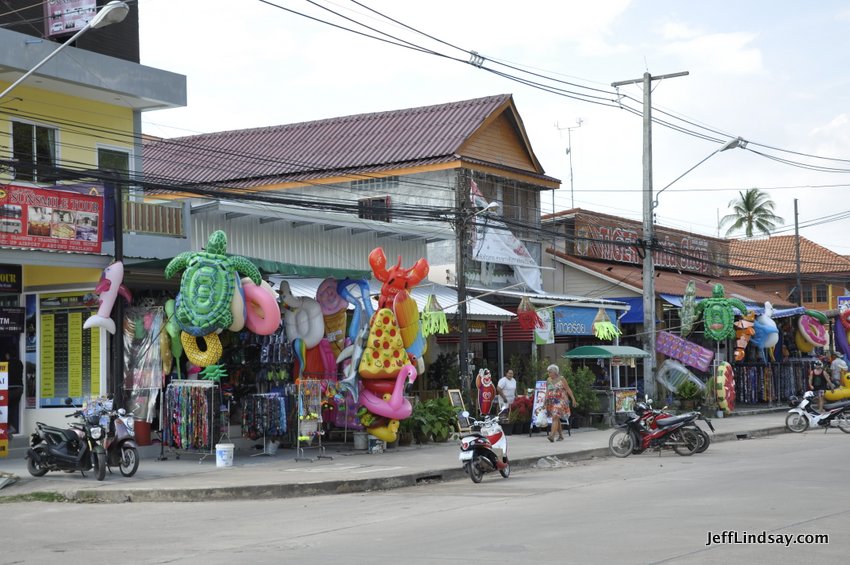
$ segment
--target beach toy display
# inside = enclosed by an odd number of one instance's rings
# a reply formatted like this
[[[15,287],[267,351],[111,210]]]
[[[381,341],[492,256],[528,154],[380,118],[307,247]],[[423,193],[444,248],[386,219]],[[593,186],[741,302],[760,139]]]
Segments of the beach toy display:
[[[743,316],[748,310],[745,304],[737,298],[726,298],[723,285],[718,283],[714,285],[711,298],[704,299],[696,305],[696,314],[697,318],[702,314],[704,325],[704,331],[706,336],[716,341],[721,341],[735,337],[734,314],[733,307],[738,309]]]
[[[115,334],[115,324],[110,315],[118,294],[122,296],[128,304],[132,303],[132,294],[123,283],[124,270],[123,263],[119,261],[111,264],[103,270],[100,280],[94,290],[99,296],[99,307],[97,313],[87,318],[83,325],[84,330],[94,327],[99,327],[105,329],[111,334]]]

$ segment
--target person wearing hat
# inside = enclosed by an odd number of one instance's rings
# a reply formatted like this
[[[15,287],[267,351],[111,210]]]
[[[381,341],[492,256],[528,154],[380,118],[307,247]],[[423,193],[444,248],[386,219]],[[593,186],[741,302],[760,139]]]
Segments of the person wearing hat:
[[[842,386],[842,377],[844,373],[848,371],[848,366],[842,353],[836,352],[830,365],[830,370],[832,378],[832,382],[835,387],[839,387]]]
[[[824,363],[819,359],[815,359],[808,376],[809,390],[812,390],[816,396],[818,405],[817,409],[819,413],[823,413],[824,397],[824,393],[827,388],[831,390],[835,388],[827,376],[824,371]]]

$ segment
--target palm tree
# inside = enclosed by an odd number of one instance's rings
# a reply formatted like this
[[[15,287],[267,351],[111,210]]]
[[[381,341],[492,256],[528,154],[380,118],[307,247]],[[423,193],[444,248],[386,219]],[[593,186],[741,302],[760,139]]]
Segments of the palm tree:
[[[739,192],[739,197],[729,202],[729,206],[733,208],[733,213],[725,216],[720,220],[719,227],[729,226],[726,232],[727,237],[733,232],[745,228],[746,237],[752,237],[755,230],[768,236],[775,227],[784,223],[784,219],[774,214],[774,203],[766,193],[756,188],[752,188],[744,192]]]

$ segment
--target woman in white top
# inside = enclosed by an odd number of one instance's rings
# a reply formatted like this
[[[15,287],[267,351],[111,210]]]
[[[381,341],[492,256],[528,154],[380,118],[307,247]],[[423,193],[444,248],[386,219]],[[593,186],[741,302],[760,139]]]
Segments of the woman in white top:
[[[499,381],[497,385],[497,392],[500,408],[500,412],[511,406],[516,396],[516,390],[517,384],[514,378],[514,373],[512,369],[508,369],[503,377]]]

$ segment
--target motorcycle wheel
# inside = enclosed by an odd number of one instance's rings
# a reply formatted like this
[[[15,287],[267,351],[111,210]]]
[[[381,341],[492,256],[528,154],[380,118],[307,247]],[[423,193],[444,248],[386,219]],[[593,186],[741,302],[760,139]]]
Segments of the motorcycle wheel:
[[[785,425],[790,432],[801,433],[807,430],[809,426],[808,418],[798,413],[789,413],[786,418]]]
[[[683,428],[676,431],[670,438],[675,442],[673,448],[674,452],[681,456],[689,456],[694,454],[700,445],[700,440],[698,435],[693,429]]]
[[[91,456],[92,460],[92,466],[95,471],[95,476],[96,480],[101,481],[105,480],[106,472],[106,455],[92,452]]]
[[[122,449],[120,454],[121,458],[119,465],[119,470],[124,477],[130,477],[135,474],[139,466],[139,461],[137,449],[134,447],[125,445]]]
[[[471,479],[473,483],[480,483],[483,478],[483,472],[482,467],[480,463],[480,456],[475,456],[469,464],[469,474]]]
[[[39,465],[33,458],[27,457],[27,469],[30,474],[35,477],[41,477],[45,475],[48,471],[48,469]]]
[[[847,413],[841,413],[835,417],[834,422],[837,427],[844,433],[850,433],[850,418]]]
[[[706,451],[710,445],[711,439],[709,435],[703,430],[698,428],[694,430],[697,434],[700,440],[700,443],[695,452],[696,453],[702,453]]]
[[[624,429],[618,429],[609,437],[609,448],[614,456],[621,458],[624,458],[631,454],[634,447],[634,437],[630,432]]]
[[[503,478],[509,478],[511,469],[510,468],[510,464],[507,458],[505,459],[506,467],[504,468],[499,470],[499,472]]]

